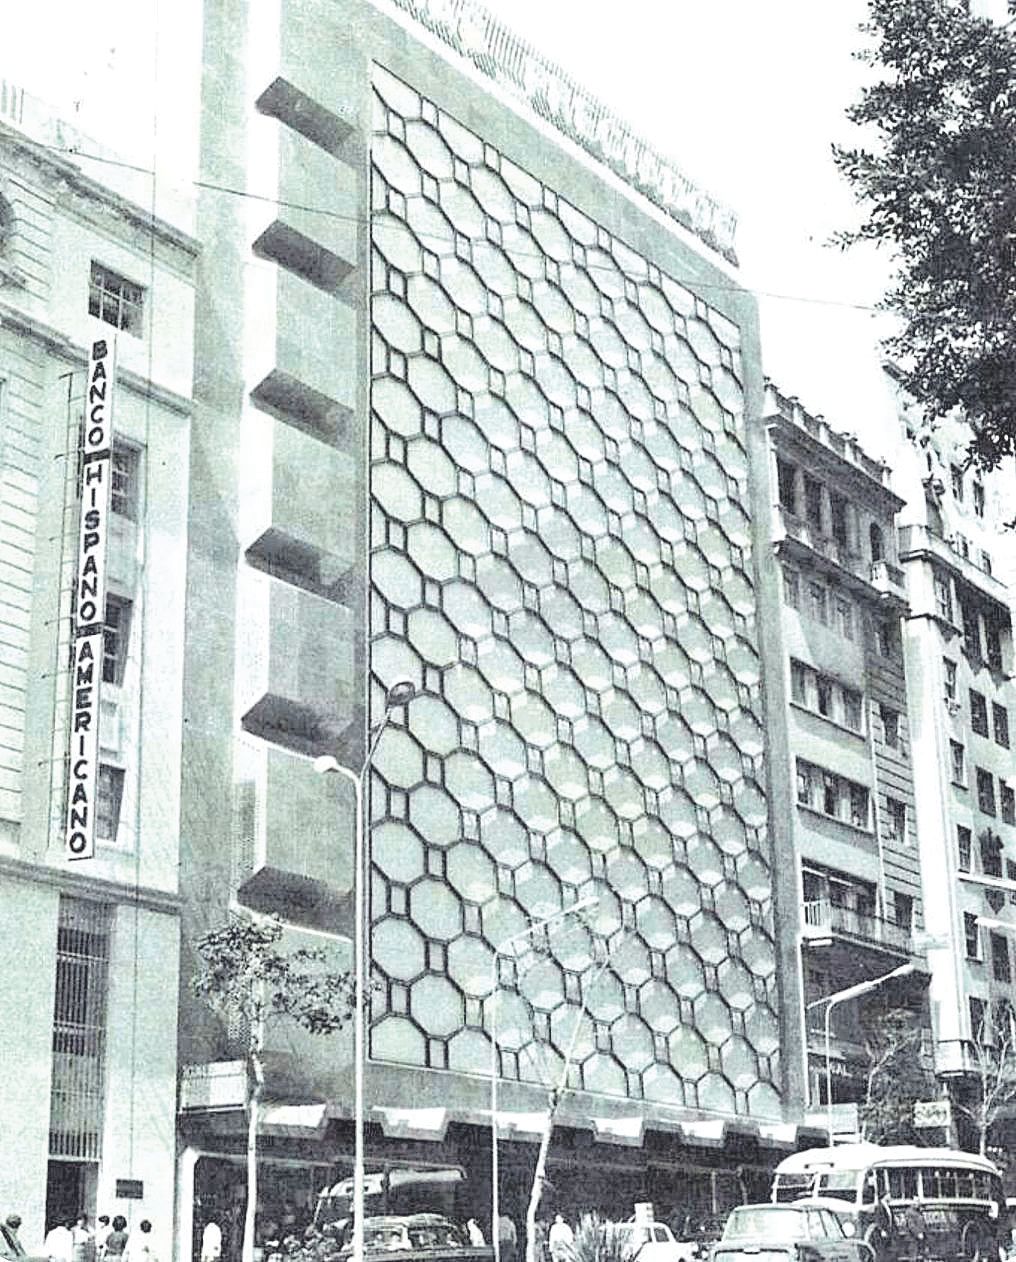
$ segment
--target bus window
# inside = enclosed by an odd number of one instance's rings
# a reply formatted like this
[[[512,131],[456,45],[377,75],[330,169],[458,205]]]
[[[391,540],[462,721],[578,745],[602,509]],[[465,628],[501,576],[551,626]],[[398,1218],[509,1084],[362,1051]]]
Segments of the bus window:
[[[831,1197],[853,1204],[856,1198],[860,1176],[860,1172],[856,1170],[828,1170],[821,1172],[816,1182],[816,1195]]]
[[[889,1183],[889,1197],[894,1200],[914,1200],[918,1197],[917,1182],[917,1171],[912,1168],[897,1167],[888,1169]]]
[[[983,1171],[974,1171],[974,1198],[980,1200],[992,1200],[991,1177],[987,1172]]]
[[[975,1189],[974,1172],[969,1170],[958,1170],[956,1173],[956,1193],[959,1198],[966,1199],[973,1199],[975,1194]]]
[[[861,1196],[861,1202],[863,1206],[870,1208],[874,1203],[877,1197],[877,1179],[875,1171],[870,1170],[865,1173],[862,1185]]]

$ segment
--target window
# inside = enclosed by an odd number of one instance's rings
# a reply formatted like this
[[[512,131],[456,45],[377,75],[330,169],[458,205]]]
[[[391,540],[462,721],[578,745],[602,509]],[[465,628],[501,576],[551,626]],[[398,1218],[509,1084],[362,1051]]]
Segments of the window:
[[[854,637],[854,620],[853,607],[849,602],[838,598],[836,602],[836,613],[839,629],[845,639],[852,641]]]
[[[972,867],[972,833],[969,827],[958,825],[957,830],[958,865],[960,872],[970,872]]]
[[[835,494],[830,494],[830,506],[831,532],[834,539],[841,548],[847,550],[849,543],[847,513],[847,505],[843,497]]]
[[[970,559],[970,543],[968,538],[961,532],[956,532],[953,543],[954,549],[965,559]]]
[[[104,640],[102,674],[103,682],[120,686],[123,681],[128,649],[132,606],[130,601],[114,596],[107,596],[105,608]]]
[[[950,585],[948,578],[936,574],[933,579],[934,595],[936,612],[939,616],[947,621],[952,622],[952,601]]]
[[[805,504],[805,514],[808,524],[817,531],[822,531],[822,491],[821,484],[806,474],[804,480]]]
[[[986,876],[1002,877],[1003,871],[1002,846],[1001,837],[987,829],[979,838],[982,874]]]
[[[796,784],[797,800],[799,804],[811,806],[814,798],[815,782],[815,769],[809,764],[798,758],[796,766]]]
[[[1008,749],[1010,744],[1007,708],[1001,704],[992,702],[992,713],[995,743]]]
[[[979,626],[979,621],[976,609],[968,602],[960,600],[960,607],[963,641],[963,651],[972,662],[979,662],[981,658]]]
[[[111,508],[113,512],[132,520],[137,520],[138,492],[138,470],[139,462],[137,449],[115,441],[112,452],[111,489]]]
[[[876,619],[875,626],[878,652],[885,658],[890,658],[896,655],[898,643],[898,628],[893,620],[885,618]]]
[[[912,896],[901,891],[894,891],[894,917],[896,925],[907,932],[911,931],[913,924],[913,907],[914,901]]]
[[[870,556],[873,563],[884,559],[884,546],[882,532],[880,528],[876,523],[872,523],[869,530]]]
[[[900,748],[900,713],[894,709],[884,704],[879,704],[880,715],[883,731],[884,742],[888,747],[896,749]]]
[[[943,658],[944,682],[944,697],[947,702],[955,702],[957,689],[957,666],[955,662],[947,658]]]
[[[976,690],[970,689],[969,694],[971,728],[976,734],[987,737],[989,735],[987,702],[985,696]]]
[[[143,314],[144,292],[142,287],[93,260],[91,267],[88,310],[89,314],[119,329],[140,337],[143,331]]]
[[[118,833],[124,781],[124,770],[101,762],[99,766],[98,789],[96,807],[96,836],[106,841],[115,841]]]
[[[796,467],[778,456],[777,461],[777,472],[779,501],[781,505],[791,513],[796,513]]]
[[[966,950],[966,958],[973,960],[981,959],[980,948],[980,931],[975,914],[964,912],[964,927]]]
[[[825,772],[822,779],[822,809],[828,816],[837,817],[839,813],[840,795],[840,789],[838,778],[831,773]]]
[[[993,976],[996,980],[1008,983],[1011,979],[1011,971],[1010,958],[1007,940],[1003,934],[994,931],[990,933],[992,965]]]
[[[833,688],[832,681],[822,676],[816,676],[817,711],[824,717],[832,717],[833,711]]]
[[[53,1068],[51,1087],[49,1147],[50,1157],[91,1161],[101,1161],[106,1084],[105,1062],[111,921],[110,908],[100,902],[60,896],[56,934],[56,960],[52,1034]]]
[[[827,624],[828,620],[827,591],[821,583],[810,581],[808,585],[810,608],[814,617],[823,624]]]
[[[1005,865],[1006,871],[1006,878],[1011,882],[1016,883],[1016,862],[1008,858]],[[1016,904],[1016,890],[1009,892],[1009,900],[1010,904]]]
[[[798,573],[789,567],[783,566],[783,587],[784,601],[789,607],[800,608],[800,586]]]
[[[845,726],[856,732],[861,732],[863,727],[862,694],[852,689],[844,687],[842,691],[843,715],[843,722]]]
[[[978,766],[976,770],[976,787],[978,808],[981,812],[992,816],[996,814],[994,783],[994,778],[991,772]]]
[[[808,697],[808,677],[810,672],[804,664],[792,658],[791,663],[791,692],[792,700],[802,705],[806,705]]]
[[[986,659],[989,666],[996,671],[1002,671],[1003,667],[1001,633],[999,627],[988,623],[985,629]]]
[[[979,565],[985,574],[991,576],[993,572],[993,564],[991,556],[987,551],[982,549],[979,553]]]
[[[869,804],[868,791],[864,787],[847,781],[849,789],[850,813],[850,821],[855,827],[867,829],[869,825]]]
[[[977,1042],[984,1042],[986,1033],[985,1004],[983,1000],[971,995],[969,999],[969,1006],[971,1029],[971,1038]]]
[[[975,481],[972,486],[972,496],[974,511],[977,516],[983,518],[985,511],[985,493],[983,484],[979,481]]]
[[[951,779],[954,784],[965,786],[966,782],[964,745],[950,739]]]
[[[963,502],[964,495],[963,480],[963,473],[961,468],[954,464],[950,464],[950,480],[953,497],[959,502]]]
[[[886,835],[888,839],[902,842],[906,841],[906,807],[904,802],[898,799],[887,796],[886,803]]]
[[[1016,823],[1016,790],[1001,780],[999,786],[1000,812],[1003,822],[1011,825]]]

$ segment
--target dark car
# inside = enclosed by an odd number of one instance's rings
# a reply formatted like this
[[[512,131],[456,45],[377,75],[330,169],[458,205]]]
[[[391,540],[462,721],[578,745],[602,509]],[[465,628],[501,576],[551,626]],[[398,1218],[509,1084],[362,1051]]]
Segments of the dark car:
[[[753,1204],[737,1207],[729,1215],[720,1240],[713,1248],[710,1262],[783,1262],[787,1259],[815,1262],[873,1262],[873,1252],[867,1244],[847,1234],[839,1217],[828,1207],[819,1203],[797,1202],[792,1204]]]
[[[460,1227],[442,1215],[431,1213],[419,1213],[406,1215],[387,1215],[364,1218],[364,1245],[366,1258],[376,1262],[383,1258],[396,1262],[489,1262],[493,1257],[492,1246],[472,1246]],[[347,1242],[342,1253],[351,1253],[351,1242]]]

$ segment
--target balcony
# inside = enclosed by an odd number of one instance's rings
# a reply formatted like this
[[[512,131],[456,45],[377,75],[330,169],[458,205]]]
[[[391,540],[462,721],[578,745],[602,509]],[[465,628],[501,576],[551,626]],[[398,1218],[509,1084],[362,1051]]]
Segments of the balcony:
[[[347,608],[260,571],[243,566],[238,581],[237,622],[240,632],[237,653],[238,671],[237,692],[243,728],[270,741],[305,754],[330,752],[353,719],[353,675],[351,615]]]
[[[908,606],[903,569],[884,560],[871,562],[869,576],[870,582],[884,602],[894,604],[902,608]]]
[[[899,532],[899,547],[901,560],[916,559],[934,559],[942,562],[974,589],[998,603],[1008,612],[1008,599],[1005,585],[958,552],[949,541],[923,525],[912,524],[901,528]]]
[[[910,930],[876,916],[834,904],[826,898],[804,902],[804,935],[806,939],[832,936],[909,956],[913,953]]]
[[[239,902],[265,914],[279,914],[288,922],[315,929],[348,934],[352,924],[354,804],[352,788],[337,776],[322,777],[314,773],[313,762],[278,747],[242,738],[237,747],[234,792],[232,871]]]
[[[353,565],[355,540],[355,464],[349,455],[282,421],[252,410],[244,420],[244,443],[241,452],[240,543],[254,564],[270,572],[286,574],[300,585],[320,592],[329,590]]]

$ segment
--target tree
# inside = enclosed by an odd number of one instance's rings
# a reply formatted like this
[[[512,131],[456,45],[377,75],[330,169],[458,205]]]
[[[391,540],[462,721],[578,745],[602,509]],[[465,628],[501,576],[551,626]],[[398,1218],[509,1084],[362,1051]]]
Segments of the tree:
[[[870,147],[834,147],[834,157],[868,216],[861,229],[839,235],[844,246],[863,239],[892,247],[896,276],[883,304],[900,318],[901,330],[887,344],[908,393],[921,405],[929,422],[958,410],[972,426],[970,457],[988,470],[1016,451],[1016,42],[1011,23],[1002,26],[971,15],[968,0],[870,0],[870,21],[862,28],[873,44],[858,56],[880,74],[848,111],[850,121],[875,130],[877,142]]]
[[[864,1098],[859,1109],[860,1129],[865,1140],[876,1143],[928,1143],[928,1134],[913,1125],[913,1107],[916,1102],[935,1099],[939,1094],[937,1083],[922,1054],[923,1029],[919,1014],[905,1007],[886,1010],[878,1004],[870,1004],[862,1016],[864,1043],[868,1059]]]
[[[326,1035],[336,1032],[351,1018],[354,1008],[354,986],[349,972],[331,970],[326,950],[301,948],[287,952],[280,947],[284,927],[276,917],[232,916],[228,923],[207,933],[196,945],[205,967],[191,980],[194,993],[205,1000],[214,1011],[239,1022],[246,1028],[247,1195],[242,1246],[242,1262],[253,1262],[255,1221],[257,1205],[257,1141],[260,1107],[265,1085],[264,1047],[267,1026],[288,1023],[313,1034]]]
[[[970,1120],[976,1133],[980,1155],[987,1155],[989,1131],[1005,1106],[1016,1100],[1016,1019],[1010,1006],[996,1008],[994,1029],[983,1019],[970,1043],[973,1094],[969,1103],[954,1101],[954,1106]]]

